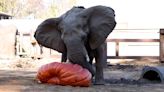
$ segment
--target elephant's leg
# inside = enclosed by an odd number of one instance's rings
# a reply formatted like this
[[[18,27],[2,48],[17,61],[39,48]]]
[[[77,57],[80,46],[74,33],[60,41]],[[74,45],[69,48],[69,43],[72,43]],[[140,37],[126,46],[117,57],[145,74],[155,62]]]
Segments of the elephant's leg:
[[[108,67],[107,60],[107,43],[105,41],[103,48],[103,53],[104,53],[103,57],[104,59],[103,64],[103,68],[107,68]]]
[[[90,59],[89,63],[92,65],[93,64],[94,52],[90,50],[89,49],[88,54]]]
[[[89,63],[92,65],[94,72],[95,70],[95,66],[93,64],[94,52],[94,51],[89,50],[88,53],[90,59]],[[94,84],[94,79],[95,75],[93,76],[92,77],[92,81]]]
[[[105,54],[106,55],[104,52],[105,52],[104,46],[106,45],[103,44],[95,50],[95,55],[96,65],[95,63],[96,67],[96,71],[95,78],[95,83],[93,83],[97,85],[101,85],[105,84],[105,82],[103,74],[103,66],[105,65],[103,65],[106,60],[105,56],[106,58]]]
[[[62,53],[61,63],[62,62],[66,62],[67,60],[67,53]]]

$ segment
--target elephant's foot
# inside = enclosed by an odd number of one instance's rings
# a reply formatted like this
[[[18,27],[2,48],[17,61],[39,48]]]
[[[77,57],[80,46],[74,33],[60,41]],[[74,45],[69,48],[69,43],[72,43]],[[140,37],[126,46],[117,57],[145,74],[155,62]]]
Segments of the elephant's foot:
[[[92,83],[95,85],[105,85],[105,83],[106,83],[104,79],[100,79],[102,80],[96,80]]]

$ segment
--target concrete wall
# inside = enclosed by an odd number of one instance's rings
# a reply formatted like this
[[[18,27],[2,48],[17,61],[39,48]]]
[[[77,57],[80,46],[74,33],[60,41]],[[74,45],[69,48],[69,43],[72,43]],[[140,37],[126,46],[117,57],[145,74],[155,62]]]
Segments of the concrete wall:
[[[12,25],[4,26],[0,25],[0,58],[11,58],[15,57],[15,42],[16,36],[15,36],[17,29],[14,25]]]

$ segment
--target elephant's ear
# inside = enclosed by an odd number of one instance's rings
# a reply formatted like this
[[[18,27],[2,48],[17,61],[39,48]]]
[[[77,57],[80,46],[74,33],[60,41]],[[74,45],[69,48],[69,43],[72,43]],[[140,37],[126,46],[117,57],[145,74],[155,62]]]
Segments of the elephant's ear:
[[[85,10],[84,11],[84,15],[88,17],[89,31],[90,29],[89,38],[89,42],[91,49],[94,49],[98,47],[105,41],[108,36],[112,31],[114,28],[116,24],[115,19],[115,14],[113,9],[109,7],[101,6],[96,6],[94,7],[89,8]]]
[[[65,51],[65,46],[63,40],[61,38],[61,32],[58,27],[58,26],[60,19],[58,18],[52,18],[48,19],[44,21],[40,24],[36,30],[35,34],[34,35],[35,38],[39,44],[44,46],[58,51],[62,53],[63,52]]]

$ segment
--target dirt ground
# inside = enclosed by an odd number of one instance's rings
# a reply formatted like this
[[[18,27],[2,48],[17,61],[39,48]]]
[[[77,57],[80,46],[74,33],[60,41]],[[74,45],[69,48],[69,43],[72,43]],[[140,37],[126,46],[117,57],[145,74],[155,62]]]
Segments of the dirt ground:
[[[59,61],[59,59],[43,59],[39,60],[25,59],[15,59],[13,60],[0,60],[0,87],[0,92],[164,92],[164,84],[155,82],[153,82],[142,80],[140,78],[143,67],[149,65],[154,66],[161,65],[158,61],[158,60],[149,59],[133,60],[130,61],[126,60],[121,60],[119,63],[121,64],[115,64],[117,63],[110,64],[105,70],[104,68],[104,73],[106,81],[106,85],[92,85],[89,87],[80,87],[62,86],[58,85],[42,84],[38,83],[35,77],[36,77],[37,70],[41,65],[52,62],[53,61]]]

